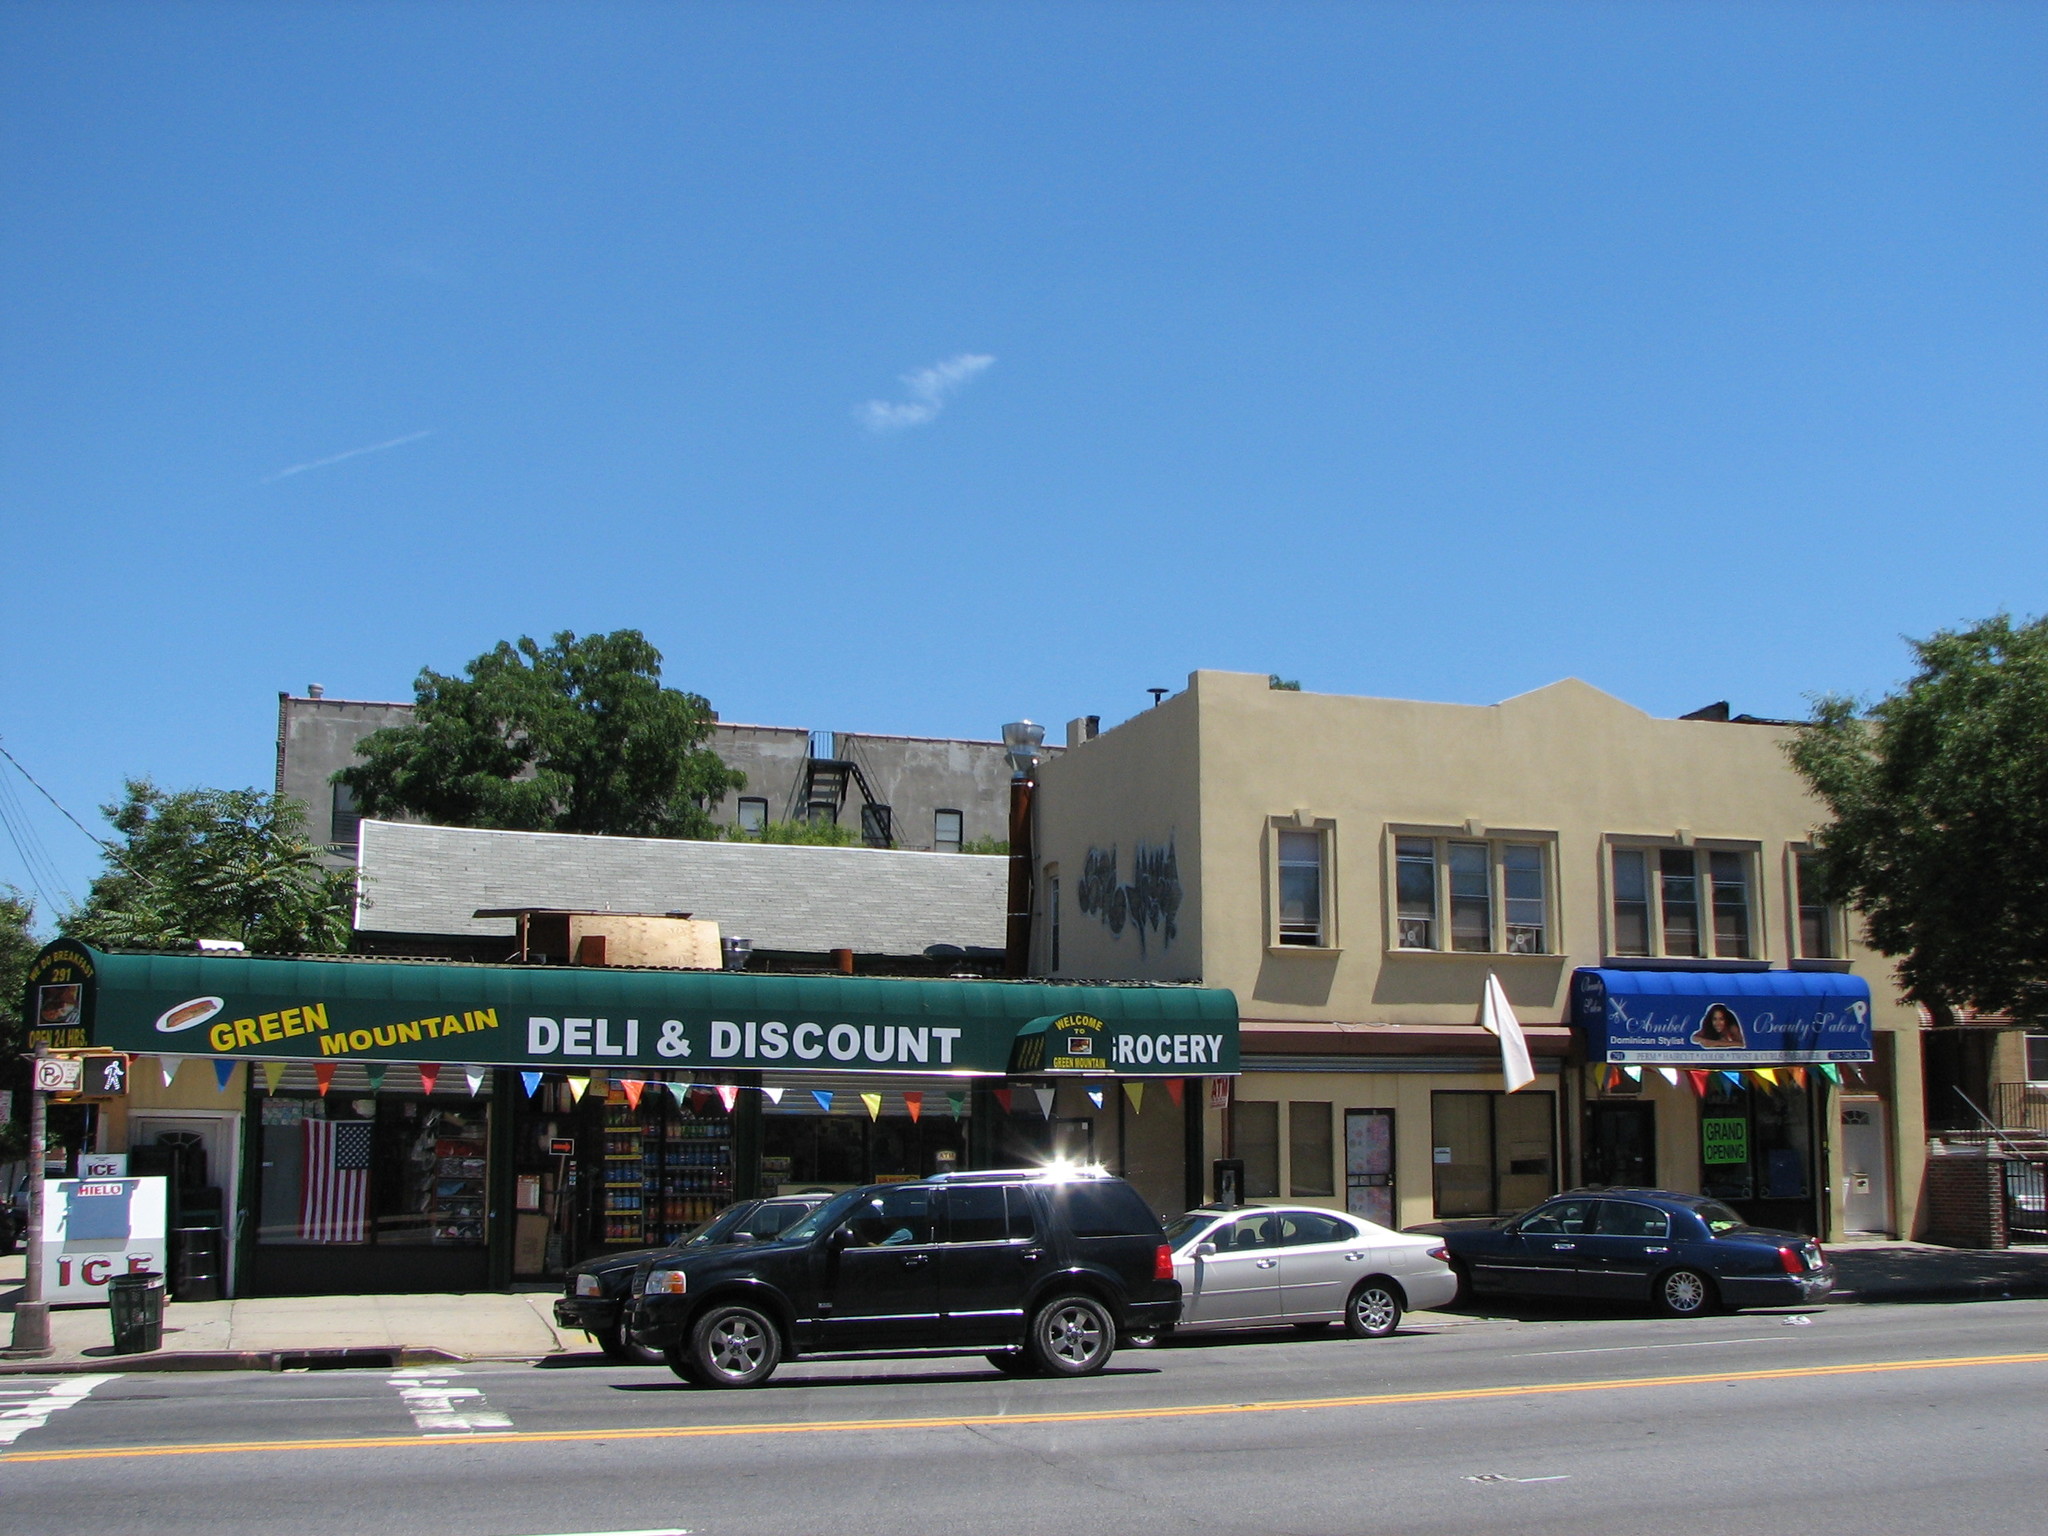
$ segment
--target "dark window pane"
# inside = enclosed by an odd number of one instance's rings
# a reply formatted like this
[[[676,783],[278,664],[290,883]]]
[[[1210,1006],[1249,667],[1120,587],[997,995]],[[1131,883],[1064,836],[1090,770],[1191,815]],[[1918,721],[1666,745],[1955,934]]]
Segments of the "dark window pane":
[[[1320,945],[1323,941],[1322,902],[1322,835],[1312,831],[1280,831],[1278,838],[1280,902],[1279,934],[1282,944]]]
[[[1452,947],[1455,951],[1484,952],[1492,949],[1490,879],[1488,849],[1486,844],[1454,842],[1447,846],[1447,860],[1449,869]]]
[[[1357,1237],[1357,1229],[1337,1217],[1297,1212],[1281,1213],[1279,1239],[1282,1246],[1301,1246],[1313,1244],[1347,1242]]]
[[[1599,1235],[1606,1235],[1662,1239],[1669,1237],[1669,1218],[1666,1213],[1654,1207],[1635,1202],[1609,1200],[1601,1202],[1596,1230]]]
[[[1688,849],[1664,849],[1659,854],[1663,935],[1663,953],[1668,956],[1697,957],[1701,954],[1695,855]]]
[[[2048,1034],[2036,1034],[2027,1036],[2026,1043],[2028,1080],[2033,1082],[2048,1081]]]
[[[1614,920],[1613,953],[1618,956],[1647,956],[1650,952],[1650,912],[1646,855],[1643,851],[1618,849],[1613,852]]]
[[[1132,1235],[1153,1236],[1162,1235],[1158,1220],[1134,1189],[1120,1181],[1081,1181],[1051,1186],[1054,1205],[1069,1230],[1078,1237],[1127,1236]]]
[[[1436,945],[1437,874],[1434,841],[1426,838],[1396,838],[1396,859],[1398,947],[1412,949],[1435,949]]]
[[[1289,1103],[1290,1193],[1297,1197],[1326,1197],[1334,1194],[1334,1169],[1332,1105],[1328,1102],[1305,1102]]]
[[[1722,958],[1749,958],[1751,953],[1747,860],[1740,852],[1714,851],[1709,856],[1715,929],[1715,954]]]
[[[1535,845],[1510,844],[1502,850],[1501,860],[1506,927],[1506,952],[1521,954],[1547,953],[1546,899],[1542,848]]]
[[[1277,1198],[1279,1194],[1278,1105],[1274,1102],[1240,1101],[1232,1105],[1233,1151],[1245,1164],[1245,1196],[1251,1198]]]
[[[1818,856],[1810,851],[1796,854],[1795,864],[1800,926],[1800,952],[1803,958],[1820,959],[1834,958],[1834,922],[1830,906],[1821,894]]]

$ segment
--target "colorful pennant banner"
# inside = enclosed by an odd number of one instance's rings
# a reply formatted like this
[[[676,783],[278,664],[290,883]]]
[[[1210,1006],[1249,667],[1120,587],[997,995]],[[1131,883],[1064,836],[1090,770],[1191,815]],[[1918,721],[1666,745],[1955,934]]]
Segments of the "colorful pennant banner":
[[[219,1058],[213,1062],[217,1080],[217,1091],[226,1091],[233,1077],[237,1064],[233,1059]]]
[[[422,1094],[431,1095],[435,1092],[440,1066],[436,1064],[421,1064],[418,1069]]]
[[[871,1120],[878,1119],[882,1103],[883,1094],[876,1092],[862,1092],[859,1096],[869,1112]]]
[[[387,1075],[388,1067],[385,1063],[365,1064],[365,1071],[369,1084],[372,1095],[379,1093]]]
[[[918,1123],[921,1118],[921,1113],[924,1095],[921,1091],[911,1090],[904,1092],[902,1096],[909,1116],[913,1123]]]
[[[536,1094],[543,1078],[543,1074],[538,1071],[521,1071],[520,1076],[525,1095],[530,1098]]]
[[[831,1091],[811,1089],[812,1096],[823,1112],[830,1113],[835,1093]]]
[[[1133,1113],[1141,1114],[1145,1083],[1141,1080],[1126,1080],[1122,1085],[1125,1094],[1132,1107]]]
[[[282,1061],[265,1061],[263,1065],[263,1075],[268,1093],[274,1096],[285,1073],[287,1064]]]
[[[317,1093],[323,1097],[329,1092],[335,1072],[335,1062],[314,1063],[313,1070]]]

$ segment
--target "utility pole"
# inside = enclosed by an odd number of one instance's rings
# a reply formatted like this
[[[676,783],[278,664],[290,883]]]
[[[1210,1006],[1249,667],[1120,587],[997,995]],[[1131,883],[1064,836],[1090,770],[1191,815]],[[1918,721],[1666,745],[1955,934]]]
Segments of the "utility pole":
[[[48,1305],[43,1296],[43,1275],[45,1183],[44,1168],[47,1149],[47,1095],[41,1085],[41,1069],[48,1056],[47,1046],[35,1047],[29,1093],[29,1134],[30,1194],[23,1294],[15,1309],[12,1343],[6,1354],[14,1358],[41,1358],[53,1353],[49,1330]]]

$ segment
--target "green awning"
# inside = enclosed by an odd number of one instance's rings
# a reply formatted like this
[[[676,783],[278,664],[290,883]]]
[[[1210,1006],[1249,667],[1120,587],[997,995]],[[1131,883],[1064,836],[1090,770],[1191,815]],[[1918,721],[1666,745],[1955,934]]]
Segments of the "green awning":
[[[36,1037],[56,1048],[98,1047],[139,1054],[521,1066],[558,1069],[803,1070],[1000,1075],[1010,1071],[1028,1030],[1055,1044],[1072,1043],[1043,1032],[1051,1024],[1087,1019],[1104,1049],[1099,1068],[1044,1066],[1019,1071],[1081,1071],[1119,1076],[1225,1076],[1238,1070],[1238,1019],[1235,995],[1223,989],[620,969],[112,952],[61,939],[46,947],[31,966],[26,1004]],[[1048,1051],[1044,1060],[1077,1059],[1072,1052]]]

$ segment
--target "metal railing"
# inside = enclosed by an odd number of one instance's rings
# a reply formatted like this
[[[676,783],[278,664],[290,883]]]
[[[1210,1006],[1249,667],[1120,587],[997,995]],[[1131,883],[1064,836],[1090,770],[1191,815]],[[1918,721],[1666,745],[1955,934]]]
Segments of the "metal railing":
[[[2048,1162],[2036,1159],[2021,1160],[2013,1159],[2004,1164],[2005,1197],[2008,1233],[2013,1237],[2048,1242]]]
[[[1994,1085],[1994,1105],[1999,1126],[2005,1129],[2022,1129],[2048,1132],[2048,1084],[2023,1082],[2002,1082]]]

